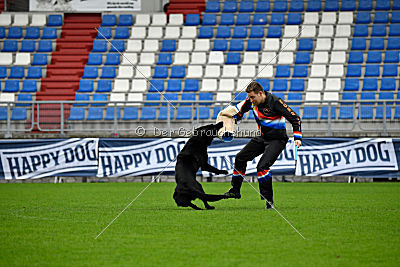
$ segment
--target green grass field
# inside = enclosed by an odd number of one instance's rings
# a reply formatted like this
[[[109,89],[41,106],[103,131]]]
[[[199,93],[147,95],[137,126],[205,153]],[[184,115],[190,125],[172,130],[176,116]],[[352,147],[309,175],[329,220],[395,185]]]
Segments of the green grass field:
[[[189,208],[177,208],[172,198],[174,183],[154,183],[95,241],[96,235],[148,184],[144,183],[99,183],[95,184],[0,184],[0,266],[65,266],[238,266],[399,266],[400,255],[397,251],[400,243],[400,183],[368,183],[350,184],[328,183],[274,183],[276,208],[305,236],[305,241],[273,210],[264,210],[265,204],[248,184],[243,184],[241,200],[224,200],[214,203],[215,210],[196,211]],[[223,193],[230,187],[228,183],[204,183],[203,187],[207,193]],[[202,203],[195,201],[202,208]]]

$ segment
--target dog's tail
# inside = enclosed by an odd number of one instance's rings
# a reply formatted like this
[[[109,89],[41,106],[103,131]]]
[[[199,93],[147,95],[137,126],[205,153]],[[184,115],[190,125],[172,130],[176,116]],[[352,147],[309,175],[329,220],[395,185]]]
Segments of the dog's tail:
[[[209,202],[213,202],[217,201],[228,198],[224,195],[207,194],[204,194],[204,200]]]

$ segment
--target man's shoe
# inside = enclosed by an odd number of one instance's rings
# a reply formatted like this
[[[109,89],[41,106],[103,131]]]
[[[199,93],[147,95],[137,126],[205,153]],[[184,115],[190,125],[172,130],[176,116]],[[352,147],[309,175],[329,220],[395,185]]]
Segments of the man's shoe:
[[[274,205],[273,202],[268,202],[267,200],[265,209],[269,210],[270,209],[274,209]]]
[[[235,190],[232,187],[228,192],[224,193],[224,196],[228,197],[226,198],[231,198],[240,199],[241,197],[241,195],[239,191]]]

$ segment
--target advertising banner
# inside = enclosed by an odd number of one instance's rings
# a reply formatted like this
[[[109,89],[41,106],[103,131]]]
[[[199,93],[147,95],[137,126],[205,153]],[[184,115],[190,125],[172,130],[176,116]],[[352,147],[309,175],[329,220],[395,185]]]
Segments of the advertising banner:
[[[64,11],[73,12],[91,12],[114,11],[141,11],[141,0],[29,0],[29,11],[59,11],[66,12]]]

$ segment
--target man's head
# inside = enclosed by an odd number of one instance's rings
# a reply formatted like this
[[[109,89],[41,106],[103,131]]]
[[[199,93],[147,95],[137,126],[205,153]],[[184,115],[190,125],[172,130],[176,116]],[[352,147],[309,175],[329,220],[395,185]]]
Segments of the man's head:
[[[253,81],[247,86],[246,91],[247,95],[253,105],[257,106],[261,104],[265,101],[266,96],[263,87],[258,82],[254,81]]]

